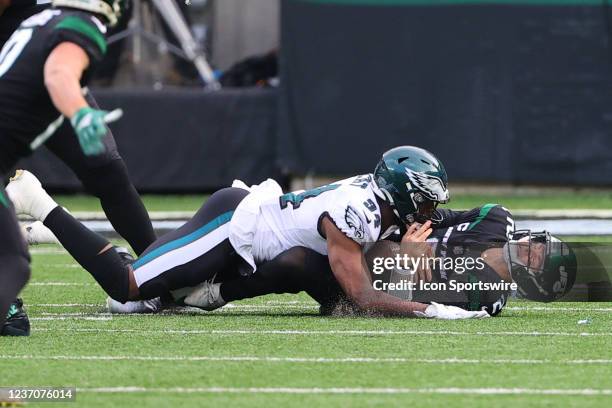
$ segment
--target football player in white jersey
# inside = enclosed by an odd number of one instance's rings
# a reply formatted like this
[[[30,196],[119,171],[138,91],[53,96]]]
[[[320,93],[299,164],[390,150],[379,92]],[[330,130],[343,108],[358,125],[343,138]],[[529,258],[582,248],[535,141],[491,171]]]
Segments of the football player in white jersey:
[[[490,316],[486,311],[467,311],[457,307],[406,301],[376,290],[372,286],[362,252],[364,244],[378,241],[398,230],[407,231],[402,240],[420,242],[431,233],[431,221],[439,219],[435,207],[449,199],[446,170],[437,158],[425,150],[411,146],[402,146],[386,152],[372,174],[357,176],[311,190],[284,194],[276,183],[270,180],[250,189],[245,186],[222,189],[213,194],[188,223],[156,240],[135,262],[126,262],[106,239],[90,231],[54,202],[31,173],[19,171],[6,189],[18,213],[26,213],[43,222],[71,254],[96,280],[111,298],[119,302],[151,299],[171,293],[177,302],[199,307],[210,307],[209,281],[216,278],[255,274],[268,263],[294,247],[305,247],[327,257],[334,277],[348,300],[364,311],[385,315],[450,319],[480,318]],[[219,301],[223,304],[223,293],[217,293]]]

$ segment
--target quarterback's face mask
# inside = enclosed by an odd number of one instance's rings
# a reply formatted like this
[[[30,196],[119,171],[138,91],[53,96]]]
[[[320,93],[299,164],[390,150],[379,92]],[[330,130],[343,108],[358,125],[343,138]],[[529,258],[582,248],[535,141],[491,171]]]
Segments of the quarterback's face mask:
[[[517,230],[505,247],[504,256],[508,264],[513,281],[518,285],[518,291],[521,296],[533,300],[547,302],[561,298],[571,290],[576,277],[577,263],[575,255],[569,246],[557,238],[552,236],[547,231],[533,232],[529,230]]]
[[[529,236],[526,236],[519,239],[518,241],[510,243],[511,249],[515,254],[516,263],[528,268],[529,271],[535,274],[538,274],[542,272],[546,250],[546,242],[539,242],[535,240],[530,240]]]
[[[550,242],[550,235],[546,232],[539,233],[534,233],[529,230],[519,230],[514,233],[507,246],[508,259],[510,262],[511,269],[518,270],[523,270],[531,274],[536,275],[542,272],[546,254],[547,242]]]

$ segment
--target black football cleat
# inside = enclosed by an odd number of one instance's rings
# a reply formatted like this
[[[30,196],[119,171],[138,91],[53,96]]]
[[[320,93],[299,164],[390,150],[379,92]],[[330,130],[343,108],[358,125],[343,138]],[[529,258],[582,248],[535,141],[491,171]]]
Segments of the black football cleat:
[[[30,323],[25,308],[24,308],[22,299],[17,298],[10,306],[5,323],[0,329],[0,336],[30,336]]]

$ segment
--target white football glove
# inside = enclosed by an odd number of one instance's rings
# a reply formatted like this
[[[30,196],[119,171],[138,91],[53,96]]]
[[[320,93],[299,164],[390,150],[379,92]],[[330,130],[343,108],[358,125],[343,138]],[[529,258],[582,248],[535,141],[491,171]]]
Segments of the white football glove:
[[[414,311],[414,312],[417,317],[430,318],[449,320],[480,318],[487,318],[491,316],[484,310],[478,311],[467,311],[458,307],[441,304],[432,301],[431,304],[426,308],[425,312]]]

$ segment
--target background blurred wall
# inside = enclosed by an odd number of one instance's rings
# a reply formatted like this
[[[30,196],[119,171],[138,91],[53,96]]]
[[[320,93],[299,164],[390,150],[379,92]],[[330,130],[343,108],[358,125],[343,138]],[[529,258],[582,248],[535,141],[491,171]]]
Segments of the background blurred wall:
[[[258,183],[270,176],[280,181],[280,175],[275,171],[276,156],[273,147],[276,143],[277,94],[275,90],[254,88],[226,90],[214,93],[205,93],[198,89],[172,88],[159,92],[151,90],[117,90],[91,89],[101,107],[122,107],[125,116],[111,126],[121,154],[129,168],[132,181],[139,190],[145,192],[194,192],[213,191],[218,188],[230,186],[234,179],[240,179],[250,184]],[[25,168],[37,174],[46,187],[54,191],[75,191],[81,189],[81,184],[67,167],[44,147],[40,147],[31,157],[21,161],[17,168]]]
[[[283,0],[281,82],[279,156],[285,167],[304,173],[341,175],[369,171],[385,149],[402,144],[414,144],[430,149],[444,162],[452,180],[585,185],[612,185],[612,86],[611,14],[607,2],[581,0]]]
[[[101,107],[122,107],[127,113],[114,127],[118,142],[139,188],[151,191],[202,191],[229,184],[235,176],[256,182],[268,177],[295,175],[345,176],[371,171],[385,149],[402,144],[415,144],[431,150],[444,162],[452,181],[580,186],[612,186],[612,15],[607,2],[586,0],[282,0],[281,89],[228,89],[208,94],[197,88],[183,89],[162,88],[160,92],[117,89],[99,92]],[[275,30],[279,2],[270,0],[216,0],[218,42],[226,35],[227,46],[217,49],[235,52],[226,62],[268,49],[262,40],[266,29]],[[72,190],[79,183],[38,152],[28,164],[45,176],[45,185]],[[143,137],[152,149],[144,156],[139,147]],[[177,184],[175,174],[190,174]]]
[[[279,32],[280,0],[215,0],[212,4],[213,21],[212,44],[212,61],[217,68],[226,69],[235,62],[246,57],[266,52],[273,48],[277,48],[279,43]]]

